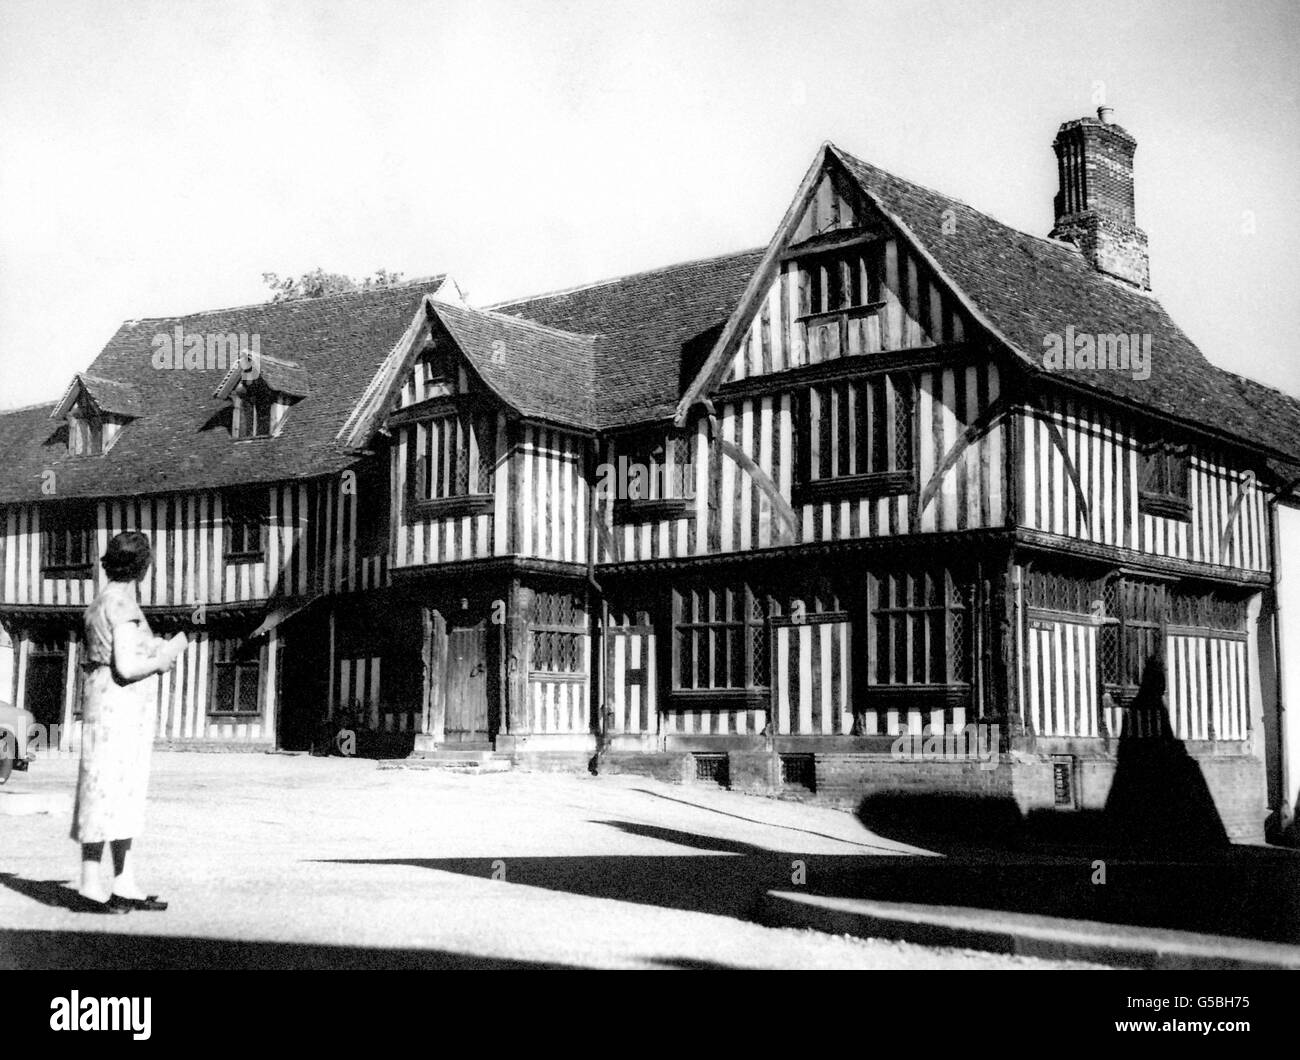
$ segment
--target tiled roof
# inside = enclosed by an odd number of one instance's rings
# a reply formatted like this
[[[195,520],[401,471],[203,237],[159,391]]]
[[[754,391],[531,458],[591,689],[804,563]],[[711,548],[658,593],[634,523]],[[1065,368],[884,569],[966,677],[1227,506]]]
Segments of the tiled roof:
[[[594,361],[595,411],[593,426],[608,427],[670,417],[684,384],[709,351],[717,331],[734,310],[764,248],[686,263],[495,306],[494,311],[526,318],[554,328],[596,336]]]
[[[336,441],[336,434],[385,357],[405,331],[427,292],[437,289],[440,277],[388,288],[173,317],[132,321],[123,324],[85,374],[136,389],[143,399],[143,413],[125,427],[109,452],[97,457],[69,456],[66,445],[66,426],[50,420],[52,404],[0,414],[0,502],[50,497],[41,488],[45,471],[55,471],[55,497],[81,497],[181,490],[293,479],[336,472],[356,459]],[[310,378],[310,394],[293,406],[276,438],[235,441],[229,435],[228,405],[212,396],[228,365],[206,369],[155,369],[155,335],[174,335],[178,326],[184,333],[258,335],[261,354],[300,365]]]
[[[1042,366],[1045,335],[1064,335],[1067,325],[1077,334],[1151,334],[1152,342],[1151,376],[1143,381],[1129,373],[1111,370],[1064,371],[1058,377],[1155,410],[1189,424],[1222,433],[1274,451],[1300,463],[1300,402],[1284,393],[1214,366],[1174,323],[1157,300],[1102,275],[1071,245],[1023,233],[938,192],[910,183],[839,150],[833,149],[865,192],[902,223],[998,333],[1033,366]]]
[[[560,330],[507,314],[436,301],[431,307],[487,384],[509,405],[524,415],[574,427],[590,428],[593,418],[594,337]]]

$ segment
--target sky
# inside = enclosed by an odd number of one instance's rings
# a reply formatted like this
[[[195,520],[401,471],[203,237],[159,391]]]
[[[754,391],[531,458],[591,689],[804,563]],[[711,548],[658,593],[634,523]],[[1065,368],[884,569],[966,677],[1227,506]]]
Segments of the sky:
[[[1034,234],[1050,230],[1057,169],[1050,145],[1060,122],[1094,113],[1100,99],[1136,138],[1136,219],[1149,236],[1153,292],[1214,363],[1300,396],[1300,354],[1288,329],[1300,287],[1300,7],[1291,0],[1090,0],[635,2],[343,0],[252,2],[3,0],[0,4],[0,409],[57,399],[75,372],[88,366],[122,321],[265,301],[262,273],[296,274],[318,267],[359,276],[383,267],[413,278],[449,271],[476,305],[766,244],[823,140]]]

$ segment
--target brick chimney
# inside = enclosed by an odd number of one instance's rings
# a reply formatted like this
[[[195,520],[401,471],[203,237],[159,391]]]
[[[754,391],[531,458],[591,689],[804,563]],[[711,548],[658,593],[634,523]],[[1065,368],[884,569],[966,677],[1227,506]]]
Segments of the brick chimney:
[[[1055,198],[1055,223],[1050,236],[1075,243],[1097,270],[1143,290],[1150,290],[1147,236],[1135,225],[1133,161],[1137,141],[1121,127],[1112,123],[1112,109],[1102,106],[1096,118],[1086,117],[1061,124],[1053,145],[1058,161],[1059,191]]]

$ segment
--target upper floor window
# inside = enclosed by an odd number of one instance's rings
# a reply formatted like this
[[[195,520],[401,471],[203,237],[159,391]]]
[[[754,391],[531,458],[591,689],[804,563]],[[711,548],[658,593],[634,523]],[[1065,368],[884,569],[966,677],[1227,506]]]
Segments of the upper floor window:
[[[597,484],[598,496],[612,496],[615,502],[614,515],[616,523],[686,515],[690,513],[695,492],[696,466],[695,462],[696,438],[693,433],[671,430],[655,429],[622,436],[615,441],[615,461],[603,467]]]
[[[915,400],[911,375],[895,373],[860,381],[850,380],[810,388],[800,396],[796,424],[796,503],[846,495],[884,495],[910,491],[915,487]]]
[[[226,560],[232,562],[262,560],[265,547],[265,526],[267,518],[266,496],[256,493],[231,493],[223,496],[223,508]]]
[[[418,514],[421,510],[446,514],[463,509],[478,509],[488,506],[493,493],[498,444],[496,416],[490,410],[467,410],[442,414],[412,425],[408,453],[408,478],[410,498]]]
[[[1190,519],[1189,483],[1189,459],[1187,447],[1164,442],[1158,442],[1147,446],[1142,452],[1139,485],[1139,511],[1146,514],[1184,520]]]
[[[842,356],[859,355],[874,347],[865,328],[883,307],[881,246],[878,242],[857,240],[851,246],[800,254],[796,262],[802,279],[797,326],[803,329],[807,341],[792,351],[792,368],[805,363],[814,363]]]
[[[41,565],[44,573],[67,576],[90,576],[93,572],[95,556],[96,518],[93,505],[75,502],[63,502],[55,505],[42,506],[40,513],[41,537]]]
[[[416,362],[413,380],[414,386],[413,400],[417,402],[437,397],[448,396],[456,392],[457,365],[449,350],[435,345],[428,346]]]

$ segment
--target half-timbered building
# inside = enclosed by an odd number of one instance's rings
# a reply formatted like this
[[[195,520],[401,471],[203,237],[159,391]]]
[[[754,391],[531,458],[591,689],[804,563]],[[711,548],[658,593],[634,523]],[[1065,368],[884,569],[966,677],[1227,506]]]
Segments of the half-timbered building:
[[[1279,585],[1300,472],[1300,402],[1209,363],[1156,300],[1133,206],[1133,137],[1103,113],[1063,124],[1054,143],[1060,180],[1051,235],[1030,235],[824,144],[766,247],[488,307],[467,306],[450,280],[171,320],[129,322],[57,404],[0,415],[0,619],[15,638],[14,698],[43,718],[74,724],[78,613],[95,587],[93,564],[113,530],[133,526],[153,536],[158,560],[140,595],[158,625],[203,626],[182,665],[158,683],[159,739],[300,746],[323,717],[409,738],[416,754],[492,754],[518,762],[720,779],[754,791],[799,786],[844,803],[899,789],[1006,799],[1023,813],[1105,807],[1124,747],[1175,741],[1197,766],[1227,835],[1252,839],[1289,823],[1296,795],[1295,733],[1285,726]],[[211,364],[211,343],[190,336],[227,336],[238,363]],[[171,336],[181,366],[157,368],[159,336]]]

